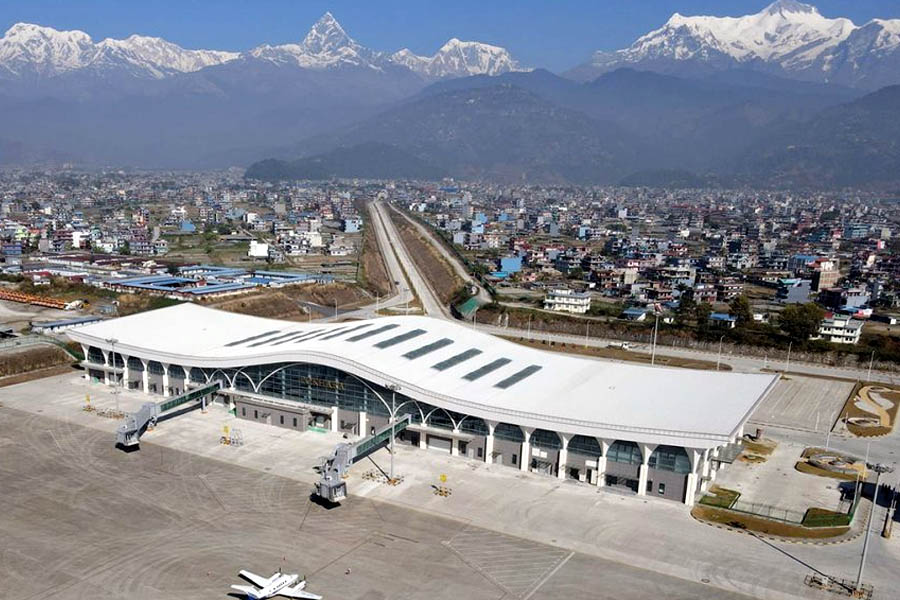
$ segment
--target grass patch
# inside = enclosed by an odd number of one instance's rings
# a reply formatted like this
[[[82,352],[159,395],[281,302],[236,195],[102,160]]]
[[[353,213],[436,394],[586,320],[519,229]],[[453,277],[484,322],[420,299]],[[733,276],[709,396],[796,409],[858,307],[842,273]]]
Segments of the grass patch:
[[[821,508],[811,507],[805,513],[802,523],[804,527],[838,527],[849,526],[853,517],[849,514],[837,512]]]
[[[723,508],[730,508],[737,500],[740,496],[740,492],[733,490],[713,485],[707,494],[701,498],[699,502],[704,505]]]
[[[701,504],[694,507],[691,512],[692,516],[699,520],[725,525],[734,528],[774,536],[788,538],[801,538],[822,539],[835,537],[849,532],[849,526],[819,527],[805,527],[799,524],[793,524],[776,521]]]
[[[825,469],[812,465],[805,461],[798,461],[795,466],[796,470],[803,473],[814,475],[822,477],[827,477],[844,481],[855,481],[857,477],[851,474],[836,472]],[[860,479],[865,480],[865,474],[862,474]]]
[[[770,456],[777,446],[777,442],[766,440],[767,441],[755,440],[749,440],[745,439],[743,442],[744,451],[748,452],[748,453],[760,456]]]

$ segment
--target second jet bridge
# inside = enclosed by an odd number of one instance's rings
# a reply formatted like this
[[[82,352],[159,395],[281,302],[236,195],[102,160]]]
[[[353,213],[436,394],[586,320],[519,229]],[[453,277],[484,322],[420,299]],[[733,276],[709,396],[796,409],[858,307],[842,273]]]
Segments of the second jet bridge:
[[[217,381],[210,384],[190,390],[178,396],[159,402],[145,402],[137,412],[127,414],[117,430],[116,445],[123,448],[131,448],[139,445],[141,435],[150,427],[154,426],[159,422],[163,421],[200,407],[204,405],[206,397],[213,394],[221,388],[221,383]],[[185,406],[192,402],[196,403],[191,406]]]
[[[382,426],[372,435],[353,443],[341,443],[336,446],[332,453],[318,468],[321,477],[316,486],[316,495],[331,502],[338,502],[346,497],[346,483],[343,478],[350,466],[388,444],[391,438],[407,428],[411,421],[411,416],[407,414],[393,423]]]

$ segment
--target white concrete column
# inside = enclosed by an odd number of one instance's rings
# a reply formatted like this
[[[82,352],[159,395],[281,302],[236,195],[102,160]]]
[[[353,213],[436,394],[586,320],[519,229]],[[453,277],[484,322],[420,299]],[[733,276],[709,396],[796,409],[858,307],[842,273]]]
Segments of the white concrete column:
[[[737,433],[737,439],[739,440],[743,439],[744,433],[744,425],[741,425],[738,430]]]
[[[337,433],[339,432],[339,409],[336,405],[331,408],[331,415],[330,419],[331,425],[331,431]]]
[[[521,471],[530,471],[530,438],[534,429],[532,428],[521,427],[524,439],[521,445],[520,460],[519,466]]]
[[[427,449],[427,435],[425,431],[421,431],[423,432],[420,432],[419,441],[419,447],[422,451]]]
[[[489,421],[485,421],[488,428],[488,434],[485,438],[485,447],[484,451],[485,455],[485,462],[492,465],[493,459],[492,457],[494,445],[494,434],[497,422]]]
[[[601,447],[602,456],[598,457],[597,487],[605,487],[605,476],[607,464],[607,456],[611,442],[597,437],[597,439]]]
[[[81,347],[85,362],[89,362],[89,347],[83,344],[82,343]],[[85,368],[83,378],[89,382],[90,378],[89,368]]]
[[[454,437],[451,440],[451,456],[459,456],[459,444],[458,439]],[[453,430],[454,435],[460,434],[458,429]]]
[[[367,415],[366,411],[359,411],[358,416],[358,434],[360,437],[364,437],[368,434]]]
[[[557,477],[562,480],[566,479],[567,450],[569,441],[571,440],[572,435],[566,434],[558,433],[561,442],[561,446],[558,453]]]
[[[109,351],[101,350],[104,358],[104,363],[108,369],[104,369],[104,381],[105,385],[110,385],[109,369],[108,368],[111,364],[111,354]]]
[[[642,463],[639,469],[639,478],[637,494],[641,496],[646,495],[646,490],[648,478],[649,468],[648,464],[650,456],[655,449],[657,445],[645,444],[638,444],[642,454]]]
[[[149,394],[149,370],[148,372],[149,364],[149,360],[141,359],[143,367],[142,374],[142,381],[143,391],[145,394]]]
[[[129,357],[121,354],[122,362],[123,360],[122,381],[121,385],[124,389],[128,389],[128,385],[130,374],[129,367],[128,363]]]
[[[169,397],[169,364],[162,363],[163,372],[162,385],[163,389],[162,392],[164,397]]]
[[[684,503],[689,506],[693,505],[695,501],[695,496],[697,488],[697,474],[702,467],[703,453],[698,450],[685,448],[686,451],[691,461],[691,471],[687,476]]]
[[[705,449],[702,454],[701,459],[701,468],[700,472],[701,476],[705,478],[709,476],[710,470],[710,459],[709,461],[710,449]]]

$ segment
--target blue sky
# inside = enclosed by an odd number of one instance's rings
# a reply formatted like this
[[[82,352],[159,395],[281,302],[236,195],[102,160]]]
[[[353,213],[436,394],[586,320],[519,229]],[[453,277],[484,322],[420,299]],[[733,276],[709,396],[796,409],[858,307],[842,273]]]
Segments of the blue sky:
[[[394,51],[406,45],[417,53],[430,54],[452,36],[504,45],[524,64],[560,71],[580,63],[596,49],[610,50],[627,46],[638,36],[663,24],[674,11],[684,14],[740,15],[757,12],[769,3],[765,0],[439,0],[334,0],[329,2],[313,0],[3,0],[0,16],[2,31],[19,20],[66,29],[82,29],[98,40],[107,37],[125,37],[133,33],[160,36],[189,48],[244,50],[260,44],[298,41],[321,14],[330,10],[353,38],[374,49]],[[900,18],[900,0],[820,0],[813,3],[828,17],[845,16],[860,24],[874,17]]]

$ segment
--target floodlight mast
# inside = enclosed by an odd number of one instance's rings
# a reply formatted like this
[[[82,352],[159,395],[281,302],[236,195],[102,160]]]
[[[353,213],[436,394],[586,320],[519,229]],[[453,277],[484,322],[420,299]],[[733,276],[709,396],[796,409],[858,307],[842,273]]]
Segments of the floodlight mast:
[[[392,484],[394,480],[394,440],[396,416],[396,392],[402,388],[399,385],[391,383],[386,385],[386,388],[392,391],[392,399],[390,420],[391,420],[390,456],[390,483]]]

